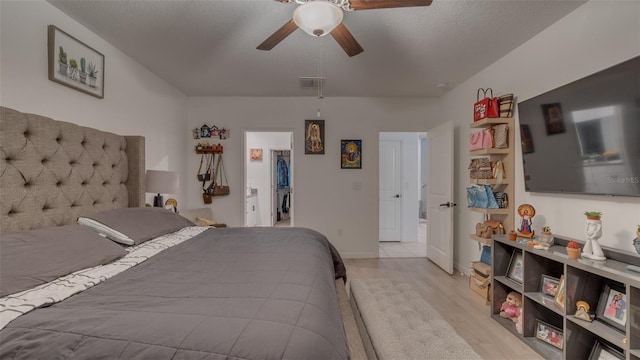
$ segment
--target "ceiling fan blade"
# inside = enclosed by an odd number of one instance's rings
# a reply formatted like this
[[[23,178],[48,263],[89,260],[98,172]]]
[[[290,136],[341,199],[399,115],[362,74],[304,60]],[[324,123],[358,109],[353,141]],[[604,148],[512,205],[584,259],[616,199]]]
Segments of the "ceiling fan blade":
[[[364,51],[363,49],[350,32],[343,23],[340,23],[335,29],[330,32],[332,36],[338,43],[342,47],[349,57],[352,57],[359,54]]]
[[[377,9],[388,8],[409,7],[428,6],[432,4],[432,0],[350,0],[351,8],[355,10],[360,10]]]
[[[292,33],[299,28],[292,19],[286,23],[256,48],[259,50],[266,50],[266,51],[270,50]]]

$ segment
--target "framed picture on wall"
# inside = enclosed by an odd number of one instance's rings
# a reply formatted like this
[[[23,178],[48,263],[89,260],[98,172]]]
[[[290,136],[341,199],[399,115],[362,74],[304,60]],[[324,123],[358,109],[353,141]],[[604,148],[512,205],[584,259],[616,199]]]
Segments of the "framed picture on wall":
[[[261,148],[250,148],[250,160],[253,161],[262,161],[263,157],[263,149]]]
[[[101,99],[104,98],[104,85],[105,59],[104,55],[53,25],[48,25],[48,78],[53,81]]]
[[[362,140],[341,140],[341,169],[362,169]]]
[[[324,137],[324,133],[325,129],[324,120],[305,120],[305,154],[325,154]]]

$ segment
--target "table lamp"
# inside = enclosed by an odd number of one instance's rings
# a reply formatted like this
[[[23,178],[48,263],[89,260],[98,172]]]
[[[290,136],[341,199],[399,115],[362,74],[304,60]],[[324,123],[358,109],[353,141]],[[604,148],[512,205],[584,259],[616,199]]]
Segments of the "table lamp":
[[[179,180],[177,172],[170,171],[150,170],[146,170],[146,193],[158,193],[154,198],[154,207],[163,207],[163,198],[161,194],[165,193],[176,194],[179,188]]]

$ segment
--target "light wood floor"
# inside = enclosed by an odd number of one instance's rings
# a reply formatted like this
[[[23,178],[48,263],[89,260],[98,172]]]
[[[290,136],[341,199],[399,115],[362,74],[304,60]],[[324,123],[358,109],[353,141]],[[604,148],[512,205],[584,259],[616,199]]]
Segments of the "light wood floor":
[[[489,318],[489,308],[481,297],[471,291],[468,286],[468,277],[457,274],[449,275],[425,258],[405,258],[401,259],[382,258],[378,259],[345,259],[348,279],[388,278],[405,282],[412,285],[417,292],[443,316],[459,335],[463,337],[476,352],[485,359],[543,359],[499,324]]]

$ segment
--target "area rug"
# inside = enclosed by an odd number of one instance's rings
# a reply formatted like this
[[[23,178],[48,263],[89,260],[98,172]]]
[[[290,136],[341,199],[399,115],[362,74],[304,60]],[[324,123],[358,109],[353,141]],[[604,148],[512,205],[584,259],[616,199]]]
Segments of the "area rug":
[[[386,279],[373,279],[361,280],[355,279],[350,282],[351,292],[357,305],[378,359],[385,360],[443,359],[482,359],[462,337],[458,335],[455,331],[432,306],[427,303],[409,284],[398,281]]]

